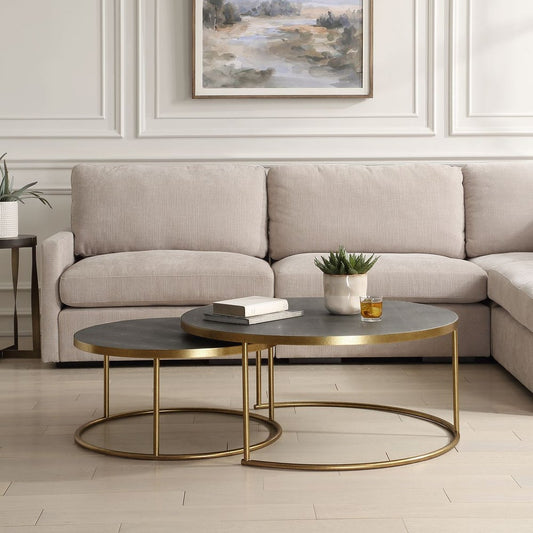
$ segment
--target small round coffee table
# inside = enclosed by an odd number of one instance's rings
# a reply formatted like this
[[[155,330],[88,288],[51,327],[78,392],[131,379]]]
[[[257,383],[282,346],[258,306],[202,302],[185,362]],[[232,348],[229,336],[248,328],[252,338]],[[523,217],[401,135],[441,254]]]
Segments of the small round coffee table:
[[[304,316],[249,326],[212,322],[204,320],[204,313],[212,311],[212,306],[195,309],[184,314],[181,320],[182,328],[189,333],[211,339],[241,343],[243,394],[243,457],[242,464],[250,466],[305,470],[357,470],[398,466],[427,460],[443,454],[452,449],[459,440],[458,370],[457,315],[449,310],[429,305],[398,301],[385,301],[383,305],[383,318],[382,322],[362,323],[359,316],[344,316],[331,314],[325,309],[322,298],[289,298],[289,309],[303,309]],[[398,342],[443,336],[452,335],[452,376],[453,424],[439,417],[419,411],[397,407],[364,403],[311,401],[305,402],[274,402],[273,346],[281,345],[365,345]],[[249,402],[248,357],[251,342],[269,345],[268,369],[269,373],[269,404],[257,403],[256,408],[269,408],[269,419],[274,421],[274,407],[335,407],[365,409],[395,413],[429,422],[446,430],[451,438],[446,445],[427,453],[385,461],[350,463],[302,463],[256,460],[251,459],[252,448],[249,442]]]
[[[104,356],[104,387],[103,416],[80,426],[75,433],[75,442],[86,449],[109,455],[138,459],[169,460],[184,460],[220,457],[244,453],[242,448],[200,453],[184,453],[166,454],[160,453],[160,414],[181,412],[214,413],[236,417],[243,417],[242,411],[217,408],[180,408],[160,409],[160,359],[196,359],[227,356],[241,351],[240,344],[196,337],[186,333],[181,329],[179,317],[129,320],[103,324],[86,328],[75,333],[74,338],[74,345],[83,351]],[[109,356],[139,359],[153,359],[153,408],[149,410],[131,411],[113,415],[109,414]],[[90,428],[125,418],[153,415],[153,453],[145,453],[107,448],[87,442],[82,435]],[[253,413],[252,418],[269,429],[269,435],[265,440],[252,445],[250,449],[259,449],[277,440],[281,434],[281,427],[276,421]],[[260,363],[259,351],[266,347],[259,345],[254,345]]]

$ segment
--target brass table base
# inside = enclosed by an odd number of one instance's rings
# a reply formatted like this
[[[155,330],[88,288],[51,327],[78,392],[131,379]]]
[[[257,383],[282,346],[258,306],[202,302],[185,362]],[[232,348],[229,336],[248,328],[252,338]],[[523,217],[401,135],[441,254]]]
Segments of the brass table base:
[[[167,413],[187,412],[202,413],[215,413],[234,416],[244,419],[243,411],[218,408],[204,408],[196,407],[172,408],[160,409],[160,358],[154,357],[153,361],[153,409],[133,411],[110,415],[110,359],[108,355],[104,355],[103,366],[103,416],[88,422],[79,427],[74,434],[74,439],[77,444],[92,451],[108,455],[133,459],[154,460],[180,460],[203,459],[228,456],[244,453],[244,446],[239,448],[209,452],[165,454],[160,453],[160,415]],[[98,425],[108,424],[121,419],[141,416],[150,414],[153,418],[152,431],[153,444],[151,453],[134,452],[109,448],[92,444],[86,441],[83,436],[86,431]],[[282,427],[271,417],[267,418],[261,415],[247,413],[247,417],[257,421],[270,429],[269,436],[263,441],[250,445],[250,449],[257,450],[275,442],[282,435]],[[260,354],[256,355],[260,360]]]
[[[451,450],[459,441],[459,433],[451,423],[441,418],[422,412],[393,406],[348,402],[320,402],[279,402],[274,404],[274,408],[295,407],[317,407],[350,408],[370,410],[387,412],[411,417],[426,421],[445,429],[451,437],[450,441],[445,446],[423,454],[402,458],[383,461],[356,463],[295,463],[257,460],[252,459],[240,461],[243,465],[281,469],[324,471],[337,471],[375,469],[405,465],[435,458]],[[256,409],[268,409],[268,404],[255,404]],[[254,416],[250,412],[250,417]]]
[[[268,403],[262,402],[261,389],[261,366],[260,353],[256,357],[256,396],[255,409],[269,409],[269,420],[274,421],[275,408],[294,407],[318,407],[351,408],[371,410],[393,413],[419,419],[441,427],[449,433],[450,439],[446,445],[426,453],[385,461],[345,463],[303,463],[257,460],[251,458],[252,447],[249,442],[249,420],[253,415],[249,410],[248,346],[246,342],[242,342],[242,377],[243,399],[243,456],[241,465],[266,468],[317,471],[336,471],[359,470],[386,468],[410,464],[427,460],[437,457],[453,449],[460,439],[459,424],[458,372],[458,338],[454,323],[451,333],[452,347],[452,387],[453,423],[430,414],[405,408],[383,405],[349,402],[309,401],[297,402],[275,402],[274,381],[274,347],[268,347]]]
[[[99,425],[107,424],[117,420],[134,417],[148,415],[153,416],[154,411],[146,410],[126,412],[106,417],[102,417],[88,422],[77,429],[74,436],[75,442],[79,445],[92,451],[108,455],[133,459],[172,460],[189,460],[214,458],[242,454],[243,448],[197,453],[166,454],[153,452],[151,453],[133,452],[108,448],[92,444],[84,439],[83,435],[86,431]],[[282,430],[278,423],[258,414],[250,414],[250,418],[269,428],[270,432],[266,439],[249,447],[253,450],[258,450],[274,442],[281,436]],[[214,408],[196,408],[176,408],[160,409],[158,414],[173,413],[214,413],[242,418],[242,412],[237,410]]]

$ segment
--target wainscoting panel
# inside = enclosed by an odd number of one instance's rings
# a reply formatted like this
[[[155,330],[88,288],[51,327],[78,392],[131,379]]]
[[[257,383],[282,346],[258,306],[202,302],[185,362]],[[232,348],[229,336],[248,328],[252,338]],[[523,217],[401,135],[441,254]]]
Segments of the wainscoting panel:
[[[452,0],[450,13],[451,25],[450,39],[452,83],[451,135],[507,135],[533,136],[533,76],[529,60],[533,55],[533,3],[529,0],[509,0],[504,10],[499,0]]]
[[[238,99],[204,102],[191,99],[191,73],[192,55],[191,2],[176,2],[172,0],[138,0],[138,106],[139,116],[138,137],[269,137],[368,136],[430,136],[434,134],[435,19],[434,0],[405,0],[401,2],[386,0],[374,3],[374,85],[380,98],[366,99],[270,99],[254,100]]]
[[[2,82],[0,86],[0,137],[46,138],[53,137],[120,137],[122,133],[122,29],[123,21],[122,0],[86,0],[80,3],[69,0],[17,0],[17,2],[2,1],[2,30],[0,34],[0,48],[2,52]]]

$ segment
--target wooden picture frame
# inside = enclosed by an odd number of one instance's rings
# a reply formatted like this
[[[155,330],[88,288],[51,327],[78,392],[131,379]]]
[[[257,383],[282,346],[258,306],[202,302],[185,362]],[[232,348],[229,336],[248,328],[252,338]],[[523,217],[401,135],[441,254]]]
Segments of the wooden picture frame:
[[[193,98],[247,98],[372,97],[372,0],[193,0]]]

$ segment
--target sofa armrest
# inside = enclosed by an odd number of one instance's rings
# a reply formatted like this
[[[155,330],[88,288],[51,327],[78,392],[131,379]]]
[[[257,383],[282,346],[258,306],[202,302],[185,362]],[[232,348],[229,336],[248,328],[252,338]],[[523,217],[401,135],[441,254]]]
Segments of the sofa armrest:
[[[62,231],[44,240],[40,245],[42,262],[41,279],[41,357],[44,362],[59,362],[58,317],[62,307],[59,294],[59,284],[62,273],[75,262],[74,251],[74,234],[69,231]]]

